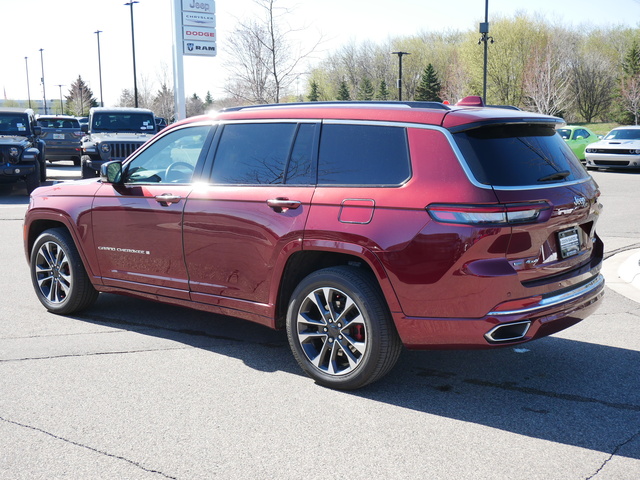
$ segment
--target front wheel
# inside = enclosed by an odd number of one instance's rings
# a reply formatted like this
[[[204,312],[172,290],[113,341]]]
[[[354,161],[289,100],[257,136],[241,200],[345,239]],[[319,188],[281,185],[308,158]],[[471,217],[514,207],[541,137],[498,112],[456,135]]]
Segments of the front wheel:
[[[338,266],[317,271],[306,277],[294,291],[287,315],[287,334],[293,354],[302,369],[319,384],[336,389],[356,389],[378,380],[389,372],[396,362],[402,349],[402,345],[397,333],[383,295],[374,277],[370,274],[356,267]]]
[[[39,301],[51,312],[59,314],[67,314],[79,311],[88,307],[97,299],[98,294],[89,279],[78,252],[69,233],[60,227],[44,231],[37,239],[32,249],[30,259],[30,271],[33,285]]]
[[[91,162],[91,157],[87,156],[81,156],[81,178],[83,179],[94,178],[98,176],[96,171],[89,165],[90,160]]]
[[[41,185],[41,175],[40,162],[36,161],[34,165],[34,171],[29,174],[25,177],[25,183],[28,195],[30,194],[37,188]]]

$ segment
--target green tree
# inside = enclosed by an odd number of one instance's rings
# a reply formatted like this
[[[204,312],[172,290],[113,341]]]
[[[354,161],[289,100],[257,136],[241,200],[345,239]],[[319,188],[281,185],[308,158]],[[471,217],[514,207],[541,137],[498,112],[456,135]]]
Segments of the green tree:
[[[430,62],[422,74],[421,82],[416,89],[415,100],[420,101],[430,101],[441,102],[440,92],[442,87],[435,70],[432,64]]]
[[[386,81],[383,79],[380,83],[378,91],[376,98],[379,100],[387,101],[390,97],[390,93],[388,89]]]
[[[636,39],[634,39],[626,54],[624,59],[622,63],[623,72],[628,76],[634,76],[640,74],[640,47]]]
[[[357,99],[363,101],[370,101],[374,99],[375,91],[370,79],[365,77],[361,82],[360,87],[358,93]]]
[[[86,84],[79,75],[76,81],[71,86],[69,90],[69,94],[65,96],[66,102],[66,113],[75,116],[88,116],[90,108],[98,106],[98,102],[94,97],[92,91]]]
[[[208,109],[213,105],[214,101],[210,91],[207,91],[207,95],[206,93],[204,104],[206,109]]]
[[[346,81],[343,80],[340,84],[340,86],[338,92],[337,100],[342,101],[349,101],[351,100],[351,96]]]
[[[310,84],[310,92],[308,98],[309,102],[315,102],[319,101],[320,96],[319,87],[318,83],[314,80],[312,80]]]

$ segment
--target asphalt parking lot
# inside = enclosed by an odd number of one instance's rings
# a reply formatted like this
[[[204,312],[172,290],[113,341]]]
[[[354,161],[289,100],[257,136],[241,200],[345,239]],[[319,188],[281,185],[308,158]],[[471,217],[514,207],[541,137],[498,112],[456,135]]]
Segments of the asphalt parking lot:
[[[102,295],[94,307],[78,315],[67,317],[48,314],[34,296],[22,247],[22,220],[28,200],[20,188],[0,188],[0,237],[2,258],[0,340],[0,478],[21,479],[207,479],[211,478],[248,479],[383,479],[639,479],[640,470],[640,307],[633,282],[623,279],[625,262],[640,248],[640,215],[635,207],[638,173],[592,172],[601,187],[605,209],[598,229],[606,244],[608,286],[602,307],[591,317],[566,331],[519,347],[487,351],[454,351],[404,352],[394,370],[381,381],[354,393],[323,389],[301,373],[289,350],[285,335],[244,321],[113,295]],[[52,182],[78,178],[77,166],[59,164],[48,169]]]

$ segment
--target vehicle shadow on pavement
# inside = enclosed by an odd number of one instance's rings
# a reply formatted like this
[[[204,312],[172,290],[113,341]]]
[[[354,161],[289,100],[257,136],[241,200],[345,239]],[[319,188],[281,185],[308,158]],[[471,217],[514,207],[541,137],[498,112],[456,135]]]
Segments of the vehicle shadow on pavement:
[[[376,383],[359,390],[343,393],[416,411],[478,424],[530,437],[640,460],[640,352],[626,349],[554,337],[548,337],[521,346],[491,350],[461,351],[404,351],[392,373]],[[279,371],[305,377],[290,353],[285,334],[247,321],[120,296],[102,294],[95,306],[72,318],[83,321],[157,337],[239,359],[251,368],[266,372]]]

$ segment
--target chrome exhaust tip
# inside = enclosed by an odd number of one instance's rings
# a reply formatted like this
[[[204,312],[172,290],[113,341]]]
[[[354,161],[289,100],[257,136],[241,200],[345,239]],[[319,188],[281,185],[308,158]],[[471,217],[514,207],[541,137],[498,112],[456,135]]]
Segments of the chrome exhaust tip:
[[[523,321],[498,325],[484,335],[487,341],[491,343],[497,343],[515,341],[524,338],[531,325],[531,321]]]

